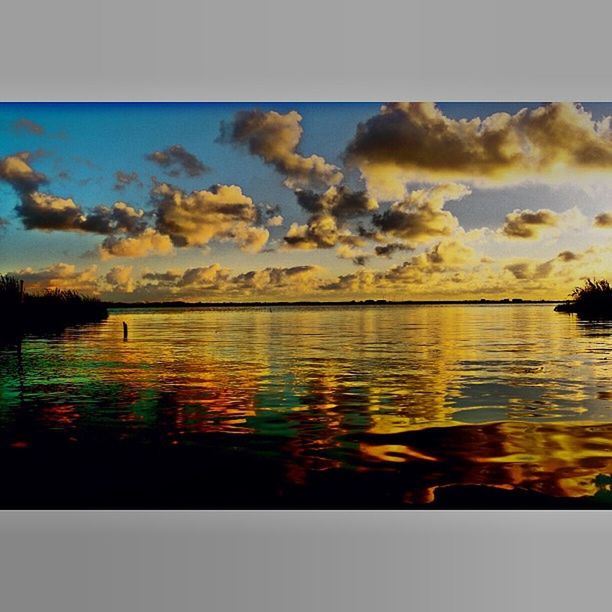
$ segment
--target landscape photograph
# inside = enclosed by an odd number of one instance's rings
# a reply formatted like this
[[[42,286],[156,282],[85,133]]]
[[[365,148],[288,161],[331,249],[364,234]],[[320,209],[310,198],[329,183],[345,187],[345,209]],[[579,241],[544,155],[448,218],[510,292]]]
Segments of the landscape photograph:
[[[378,102],[0,103],[0,456],[4,464],[0,509],[611,509],[612,497],[612,103],[563,101],[519,102]]]

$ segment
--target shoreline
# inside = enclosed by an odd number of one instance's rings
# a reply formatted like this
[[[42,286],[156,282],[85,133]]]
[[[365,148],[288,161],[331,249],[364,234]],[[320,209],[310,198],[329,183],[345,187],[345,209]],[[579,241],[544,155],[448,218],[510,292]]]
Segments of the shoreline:
[[[343,306],[357,307],[370,306],[398,306],[441,305],[509,305],[560,304],[564,300],[531,300],[514,298],[516,299],[490,300],[486,299],[470,300],[409,300],[399,301],[383,300],[317,301],[235,302],[186,302],[182,301],[160,302],[102,302],[108,309],[135,309],[158,308],[255,308],[290,307]]]

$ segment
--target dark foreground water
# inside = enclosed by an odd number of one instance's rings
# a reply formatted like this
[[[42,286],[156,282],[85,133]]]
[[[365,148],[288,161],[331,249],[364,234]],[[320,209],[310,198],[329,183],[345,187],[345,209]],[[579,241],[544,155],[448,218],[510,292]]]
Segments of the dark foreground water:
[[[551,305],[436,305],[430,306],[312,307],[113,311],[105,323],[70,329],[55,338],[26,338],[18,345],[0,347],[0,459],[3,465],[0,507],[279,508],[494,507],[612,507],[612,323],[589,323],[554,311]],[[129,324],[129,341],[122,341],[122,320]]]

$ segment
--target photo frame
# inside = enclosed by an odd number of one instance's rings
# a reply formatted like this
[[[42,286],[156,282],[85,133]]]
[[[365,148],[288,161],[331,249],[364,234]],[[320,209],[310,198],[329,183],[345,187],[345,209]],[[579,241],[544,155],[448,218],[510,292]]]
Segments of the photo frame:
[[[176,547],[169,546],[175,558],[187,550],[191,562],[211,569],[214,556],[231,544],[233,555],[223,557],[222,568],[232,568],[247,581],[261,579],[262,590],[255,590],[255,601],[269,608],[291,605],[294,610],[322,603],[304,590],[304,582],[287,575],[287,589],[271,593],[269,571],[283,568],[279,560],[290,553],[277,538],[284,536],[302,553],[296,558],[311,586],[315,577],[330,603],[347,604],[339,598],[338,584],[352,587],[350,607],[358,609],[380,597],[389,608],[403,599],[403,593],[394,587],[404,574],[388,568],[411,568],[412,601],[424,608],[467,604],[472,609],[490,609],[490,602],[497,599],[508,571],[526,587],[505,605],[541,606],[553,600],[558,610],[578,603],[577,590],[596,600],[598,595],[587,589],[588,576],[599,576],[607,526],[606,513],[580,512],[455,512],[433,513],[419,511],[411,515],[391,513],[296,513],[285,518],[255,513],[203,513],[181,516],[188,528],[179,536],[176,514],[159,514],[147,520],[146,513],[94,513],[74,515],[3,513],[3,529],[23,539],[9,538],[11,548],[37,545],[51,534],[61,534],[72,552],[81,556],[96,548],[90,559],[91,567],[106,568],[123,544],[124,559],[132,565],[153,553],[159,554],[174,535]],[[378,61],[359,50],[358,67],[347,66],[345,94],[332,94],[331,83],[337,82],[335,71],[320,73],[328,51],[349,48],[348,34],[343,34],[343,44],[329,42],[316,51],[318,62],[300,60],[294,72],[297,84],[292,95],[286,97],[289,81],[271,68],[272,47],[265,46],[266,67],[253,71],[254,55],[229,49],[224,68],[243,69],[239,79],[227,79],[227,71],[212,69],[211,46],[195,60],[195,69],[206,69],[206,84],[193,85],[192,73],[180,65],[161,90],[153,91],[162,81],[158,76],[185,54],[166,55],[162,46],[156,47],[157,67],[138,52],[129,52],[127,62],[120,52],[139,48],[122,37],[114,49],[103,45],[102,25],[114,23],[115,8],[110,4],[99,25],[88,29],[80,66],[68,37],[58,42],[55,55],[66,69],[63,75],[38,51],[21,58],[31,78],[24,80],[19,72],[10,72],[13,100],[37,100],[43,88],[46,100],[238,99],[371,99],[371,89],[378,88],[377,99],[499,99],[563,100],[576,98],[575,89],[579,87],[581,99],[602,100],[610,98],[600,74],[606,74],[600,35],[586,34],[580,39],[592,60],[588,67],[563,41],[576,22],[574,14],[559,20],[557,31],[546,30],[549,48],[557,47],[559,70],[549,68],[538,53],[541,39],[530,30],[517,51],[516,40],[496,29],[461,42],[462,54],[457,53],[458,36],[451,26],[466,22],[485,7],[474,3],[464,7],[440,26],[447,41],[425,55],[420,44],[434,35],[435,9],[418,8],[418,22],[423,25],[411,40],[411,62],[396,64],[404,84],[398,87],[397,70],[381,69]],[[174,573],[170,586],[182,591],[186,607],[204,594],[220,608],[245,604],[222,596],[228,585],[215,570],[210,570],[203,589],[188,586]],[[369,578],[350,562],[355,556],[359,534],[366,534],[365,542],[383,542],[376,550],[378,560],[393,551],[381,574],[370,568]],[[195,18],[182,23],[186,31],[204,23],[222,23],[231,17],[227,9],[195,9]],[[113,581],[136,606],[146,601],[157,604],[116,574]],[[241,556],[254,562],[252,551],[265,545],[272,548],[266,567],[254,572],[253,565],[235,561]],[[454,602],[437,594],[431,578],[436,571],[456,588]],[[460,590],[459,583],[471,585],[466,555],[474,561],[483,578],[478,588]],[[109,68],[100,69],[83,90],[83,75],[105,54]],[[219,543],[215,551],[190,549],[189,537]],[[145,23],[161,33],[164,11],[145,16]],[[544,8],[531,9],[531,24],[547,24],[548,15]],[[18,603],[18,575],[14,571],[7,597]],[[30,561],[30,568],[42,581],[49,568],[36,561]],[[322,564],[323,551],[347,564],[338,572],[336,563]],[[97,591],[97,606],[114,604],[106,591]],[[503,547],[506,554],[497,566],[484,562]],[[64,592],[56,595],[55,603],[79,605]],[[151,573],[161,577],[164,563],[149,561]],[[129,10],[125,19],[131,23],[140,23],[141,13]],[[80,602],[91,601],[92,591],[79,590]],[[450,542],[458,542],[463,555],[450,554]],[[507,17],[510,24],[519,25],[519,11]],[[62,559],[64,567],[76,568],[73,557]],[[393,536],[406,545],[400,549],[390,543]],[[180,43],[183,52],[191,47],[186,36]],[[518,54],[529,60],[516,70]],[[102,544],[113,533],[112,551]],[[243,33],[252,20],[246,18],[238,28]],[[381,45],[393,45],[393,36],[381,39]],[[58,566],[47,575],[61,579]],[[162,597],[163,590],[152,587],[149,593]],[[532,579],[536,565],[540,572],[539,582]],[[45,600],[32,593],[27,602]],[[53,535],[47,541],[59,547],[59,540]],[[264,13],[274,10],[273,3],[267,3]],[[215,531],[227,539],[214,540]],[[418,544],[406,554],[409,542]],[[496,51],[482,54],[482,46]],[[388,536],[381,536],[385,527],[390,529]],[[274,28],[284,22],[274,18]],[[477,70],[470,61],[478,57]],[[258,85],[262,94],[252,95]],[[232,530],[241,536],[232,540]],[[8,36],[5,45],[16,41]]]

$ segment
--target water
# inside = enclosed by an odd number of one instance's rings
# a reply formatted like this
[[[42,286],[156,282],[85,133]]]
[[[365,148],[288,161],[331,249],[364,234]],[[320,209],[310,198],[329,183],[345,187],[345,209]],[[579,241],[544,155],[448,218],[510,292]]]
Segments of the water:
[[[553,312],[551,305],[426,305],[410,306],[114,310],[104,323],[69,329],[57,337],[24,339],[20,346],[0,347],[0,448],[13,467],[11,484],[0,493],[0,504],[6,506],[204,507],[362,507],[541,506],[544,502],[564,508],[561,500],[588,499],[607,504],[612,470],[612,323],[583,323],[574,317]],[[123,342],[122,320],[129,324],[129,340]]]

